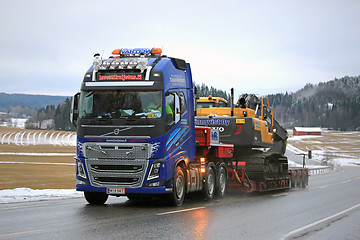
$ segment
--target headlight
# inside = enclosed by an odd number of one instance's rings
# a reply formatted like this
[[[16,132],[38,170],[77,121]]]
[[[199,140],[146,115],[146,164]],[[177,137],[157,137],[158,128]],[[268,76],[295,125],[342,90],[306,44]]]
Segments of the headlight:
[[[116,69],[119,67],[120,63],[119,61],[114,61],[112,62],[111,63],[111,68]]]
[[[122,59],[120,62],[119,68],[120,67],[122,69],[128,68],[127,67],[129,63],[130,62],[126,59]]]
[[[103,67],[107,69],[109,68],[111,63],[108,61],[103,61]]]
[[[160,170],[162,162],[163,161],[159,162],[161,161],[155,161],[152,165],[147,180],[150,180],[158,178],[160,175]]]
[[[148,63],[148,59],[146,58],[140,58],[138,61],[138,63],[137,68],[141,70],[142,73],[144,70],[145,70]]]
[[[131,59],[129,62],[128,67],[131,68],[135,68],[137,65],[138,64],[136,60],[135,59]]]
[[[77,176],[81,177],[85,179],[87,179],[85,171],[83,164],[80,160],[76,160],[77,170]]]

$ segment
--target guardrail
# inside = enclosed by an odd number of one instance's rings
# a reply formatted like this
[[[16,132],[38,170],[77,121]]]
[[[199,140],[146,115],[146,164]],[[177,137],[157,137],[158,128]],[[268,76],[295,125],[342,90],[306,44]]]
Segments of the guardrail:
[[[334,170],[334,166],[326,166],[328,167],[314,168],[309,168],[308,173],[309,171],[309,175],[315,175],[324,173],[329,172]]]

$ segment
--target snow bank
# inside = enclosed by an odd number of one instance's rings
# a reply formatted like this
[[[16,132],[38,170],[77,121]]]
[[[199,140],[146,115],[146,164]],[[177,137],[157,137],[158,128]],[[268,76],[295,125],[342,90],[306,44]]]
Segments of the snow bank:
[[[0,203],[4,203],[21,202],[29,201],[50,200],[57,199],[74,198],[78,198],[83,197],[83,193],[79,192],[74,189],[53,189],[35,190],[28,188],[15,188],[17,189],[0,190]]]

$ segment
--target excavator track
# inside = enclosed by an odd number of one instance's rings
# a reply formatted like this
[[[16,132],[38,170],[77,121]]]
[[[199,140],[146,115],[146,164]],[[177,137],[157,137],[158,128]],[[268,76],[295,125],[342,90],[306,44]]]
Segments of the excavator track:
[[[239,154],[237,158],[238,161],[246,162],[245,168],[247,174],[250,179],[257,180],[265,180],[286,179],[288,176],[288,164],[287,157],[279,153],[268,152],[264,152],[253,150],[251,152]]]

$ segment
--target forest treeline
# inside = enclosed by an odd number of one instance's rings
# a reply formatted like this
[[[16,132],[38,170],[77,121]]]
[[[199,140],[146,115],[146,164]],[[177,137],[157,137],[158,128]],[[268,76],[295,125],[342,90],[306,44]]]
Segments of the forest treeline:
[[[32,117],[28,119],[25,126],[29,129],[39,129],[39,128],[43,129],[64,130],[71,131],[76,130],[70,121],[71,99],[66,97],[66,101],[60,104],[55,107],[55,105],[49,105],[45,107],[39,109]]]
[[[284,127],[291,128],[295,126],[314,127],[319,127],[345,131],[360,130],[360,76],[354,77],[347,76],[342,78],[326,82],[321,82],[318,84],[306,84],[305,87],[295,93],[275,94],[268,95],[271,105],[273,106],[276,118]]]
[[[287,128],[292,128],[296,126],[313,127],[319,127],[345,131],[356,130],[360,130],[360,76],[356,77],[346,77],[326,82],[321,82],[318,84],[306,84],[305,87],[294,93],[287,93],[272,94],[268,95],[270,102],[274,109],[275,117],[280,124]],[[75,130],[69,119],[70,115],[71,101],[68,97],[64,102],[55,107],[55,105],[50,105],[40,109],[36,112],[30,120],[34,122],[49,119],[53,119],[53,128],[57,130]],[[218,96],[230,101],[230,94],[225,91],[209,86],[202,84],[195,84],[197,91],[198,97]],[[238,101],[236,95],[234,102]]]
[[[211,86],[210,87],[206,85],[203,82],[201,85],[195,83],[195,87],[197,88],[197,93],[198,97],[207,97],[210,95],[214,96],[215,97],[221,97],[225,99],[229,102],[230,102],[230,94],[225,91],[217,89]]]

